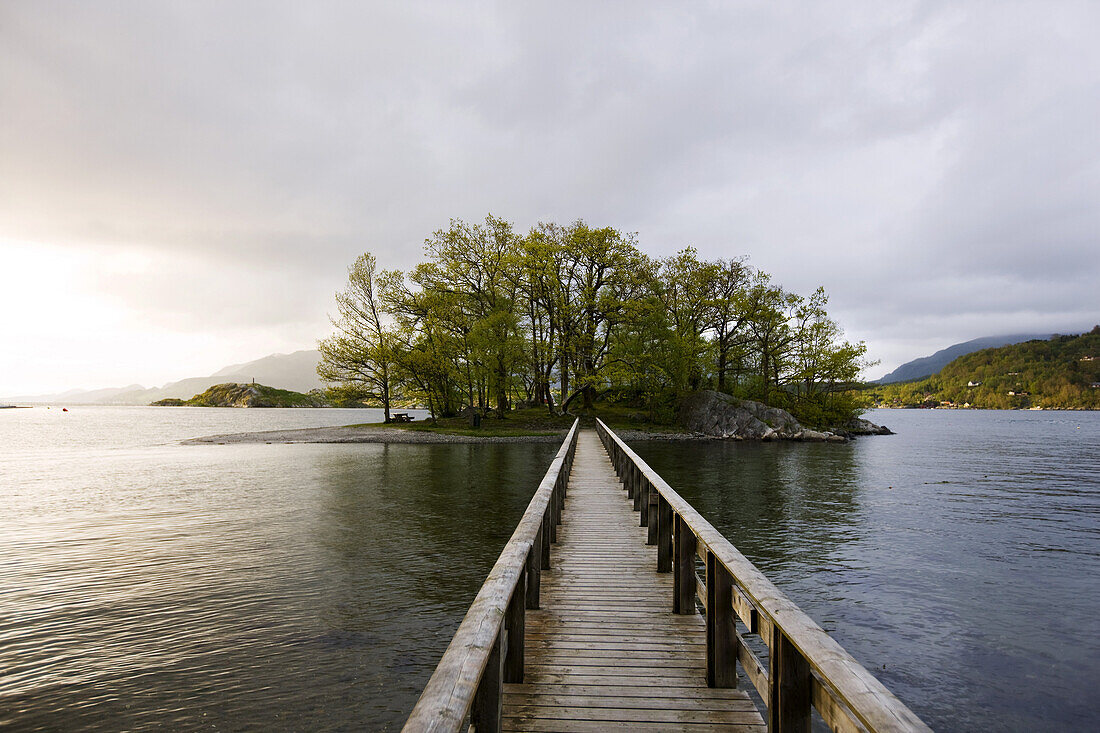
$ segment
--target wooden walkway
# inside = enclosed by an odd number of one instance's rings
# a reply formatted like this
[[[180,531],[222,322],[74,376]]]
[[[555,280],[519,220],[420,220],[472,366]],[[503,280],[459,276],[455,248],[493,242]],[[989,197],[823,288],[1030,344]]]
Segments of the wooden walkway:
[[[540,610],[527,610],[524,651],[525,671],[523,684],[504,684],[503,729],[519,731],[655,731],[764,730],[764,721],[747,694],[735,689],[709,688],[706,679],[706,628],[702,616],[672,614],[673,574],[656,572],[656,547],[646,545],[647,533],[617,477],[610,460],[595,431],[584,430],[579,435],[551,569],[542,571]]]

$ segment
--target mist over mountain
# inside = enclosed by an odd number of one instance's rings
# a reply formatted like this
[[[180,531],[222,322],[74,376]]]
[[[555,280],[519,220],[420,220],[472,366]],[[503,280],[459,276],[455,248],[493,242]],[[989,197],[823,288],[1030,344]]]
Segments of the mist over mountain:
[[[254,380],[270,386],[302,392],[325,387],[316,374],[316,369],[321,354],[316,350],[304,350],[286,354],[273,354],[247,363],[228,366],[210,376],[221,381],[236,381],[241,382]],[[238,378],[248,376],[248,379]]]
[[[1001,336],[983,337],[952,345],[929,356],[923,357],[907,362],[874,382],[881,384],[885,384],[915,380],[930,376],[937,373],[950,362],[959,357],[982,349],[999,347],[1037,339],[1045,340],[1050,338],[1051,334],[1018,334]]]
[[[64,402],[72,404],[125,405],[146,405],[154,401],[169,398],[188,399],[216,385],[229,382],[248,383],[254,381],[268,386],[302,393],[325,387],[316,375],[316,367],[320,356],[318,350],[304,350],[286,354],[274,354],[249,362],[227,366],[208,376],[188,378],[149,389],[137,383],[123,387],[89,390],[74,390],[53,394],[7,397],[2,398],[10,402]]]

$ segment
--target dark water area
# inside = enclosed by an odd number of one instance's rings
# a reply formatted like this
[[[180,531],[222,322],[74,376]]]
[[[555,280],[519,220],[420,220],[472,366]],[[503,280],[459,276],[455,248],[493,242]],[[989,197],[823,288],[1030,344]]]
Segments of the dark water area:
[[[876,411],[869,419],[889,425],[898,435],[866,437],[845,445],[731,443],[709,444],[638,443],[638,453],[722,532],[779,587],[936,730],[1078,731],[1100,728],[1100,478],[1100,413]]]
[[[64,431],[95,431],[68,423],[56,432],[57,452],[0,450],[0,490],[5,510],[0,519],[0,726],[18,730],[364,730],[399,729],[555,453],[557,445],[352,445],[144,446],[114,445],[104,436],[95,450],[75,449]],[[159,424],[163,414],[135,412],[122,422],[148,421],[143,432],[158,438],[179,429]],[[109,425],[120,416],[109,411],[100,417]],[[253,420],[288,420],[271,414]]]
[[[212,433],[371,422],[367,411],[86,408],[64,414],[38,409],[0,411],[0,725],[15,730],[398,730],[557,449],[553,444],[421,445],[267,445],[179,446],[180,439]],[[1100,414],[893,411],[870,416],[900,433],[841,445],[642,443],[636,449],[792,598],[937,730],[1088,730],[1097,728],[1100,681],[1100,475]]]

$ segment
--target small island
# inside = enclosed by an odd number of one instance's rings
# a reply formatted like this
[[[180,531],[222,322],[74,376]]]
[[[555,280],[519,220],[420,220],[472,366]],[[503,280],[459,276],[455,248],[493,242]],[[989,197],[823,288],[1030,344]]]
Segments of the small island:
[[[702,390],[685,396],[671,421],[652,420],[638,405],[600,400],[591,409],[579,408],[566,414],[548,414],[545,409],[529,407],[513,409],[501,416],[491,410],[479,413],[475,428],[468,417],[462,416],[405,422],[371,423],[343,426],[276,430],[204,436],[186,440],[185,444],[293,443],[442,443],[515,442],[555,442],[561,440],[576,417],[590,427],[598,417],[627,440],[682,440],[783,441],[843,443],[857,436],[893,434],[888,428],[854,417],[842,425],[825,430],[817,430],[803,426],[790,412],[749,400],[742,400],[711,390]]]
[[[316,408],[337,406],[320,391],[303,393],[271,387],[259,384],[245,384],[227,383],[214,386],[187,400],[171,398],[154,401],[151,406],[226,407],[255,408]],[[339,405],[343,406],[359,406],[357,405]]]
[[[575,417],[590,418],[618,412],[663,434],[698,438],[843,442],[852,435],[885,432],[857,419],[864,406],[857,378],[868,365],[865,343],[846,341],[841,326],[827,314],[828,295],[819,287],[807,296],[791,292],[740,258],[706,260],[690,247],[664,258],[642,253],[633,234],[576,221],[566,226],[543,222],[523,235],[508,221],[489,215],[482,224],[454,220],[425,240],[426,259],[407,272],[381,269],[373,254],[363,253],[349,266],[347,287],[337,294],[333,333],[319,342],[318,378],[331,387],[312,400],[354,400],[382,409],[382,424],[294,433],[293,440],[395,440],[399,434],[533,438],[566,429]],[[235,384],[229,394],[201,395],[185,404],[261,406],[260,397]],[[427,419],[410,425],[397,409],[413,404],[427,406]]]

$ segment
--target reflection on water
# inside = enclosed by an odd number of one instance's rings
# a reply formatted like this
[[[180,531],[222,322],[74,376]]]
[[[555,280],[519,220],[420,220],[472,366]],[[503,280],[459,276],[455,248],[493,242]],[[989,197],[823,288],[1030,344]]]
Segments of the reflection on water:
[[[8,459],[2,463],[6,478],[22,475],[27,484],[3,497],[12,510],[0,522],[0,724],[27,730],[184,728],[318,730],[399,728],[549,463],[557,446],[543,445],[342,445],[163,447],[61,457],[48,472]]]
[[[368,421],[324,411],[221,411],[87,408],[62,417],[32,409],[0,416],[0,725],[22,730],[203,728],[300,730],[398,729],[556,452],[557,445],[294,445],[178,446],[177,439],[208,433]],[[1100,414],[896,411],[872,416],[900,433],[842,445],[643,443],[636,449],[794,600],[937,730],[1084,730],[1094,728],[1100,683],[1100,462]]]

